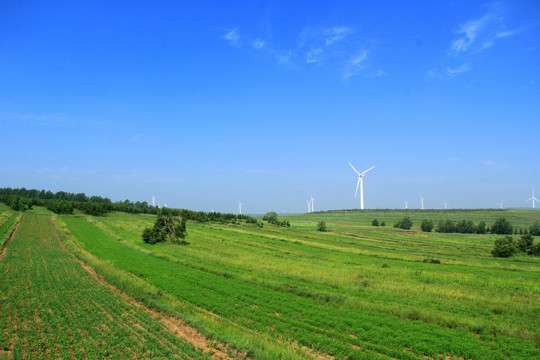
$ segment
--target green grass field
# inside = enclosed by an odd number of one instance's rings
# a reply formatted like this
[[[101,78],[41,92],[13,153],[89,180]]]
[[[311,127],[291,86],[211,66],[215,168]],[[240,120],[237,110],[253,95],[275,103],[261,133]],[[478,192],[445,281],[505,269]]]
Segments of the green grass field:
[[[343,359],[531,359],[540,357],[540,259],[524,255],[506,259],[491,257],[494,235],[421,233],[417,227],[424,217],[436,221],[454,216],[458,220],[486,221],[489,227],[498,216],[504,216],[517,226],[527,227],[539,218],[540,213],[527,210],[481,211],[460,212],[379,211],[306,214],[286,217],[292,222],[289,229],[266,224],[262,229],[245,224],[234,225],[188,222],[188,246],[165,244],[149,245],[142,242],[141,231],[153,223],[155,216],[114,213],[104,217],[76,215],[53,217],[53,222],[68,250],[88,263],[110,283],[146,305],[183,319],[215,342],[227,345],[234,357],[264,359],[338,358]],[[15,285],[23,282],[21,277],[5,272],[10,251],[18,251],[16,237],[8,246],[6,257],[0,261],[0,275]],[[50,222],[49,227],[27,226],[28,236],[51,238]],[[411,216],[415,225],[411,231],[396,229],[391,226],[405,215]],[[114,301],[99,292],[92,296],[93,289],[85,295],[101,305]],[[39,259],[45,249],[37,247],[26,255],[28,259]],[[316,231],[318,220],[327,221],[328,232]],[[369,226],[374,218],[387,223],[385,227]],[[3,307],[17,307],[9,301],[2,300]],[[79,323],[65,323],[64,328],[79,327]],[[425,263],[424,259],[437,259],[441,264]],[[74,272],[78,264],[73,261],[68,270]],[[4,348],[12,336],[2,337]],[[41,211],[42,215],[34,217],[44,219],[51,214]],[[129,354],[118,353],[117,358],[130,358]]]
[[[50,219],[50,214],[42,211],[28,211],[24,216],[0,263],[0,314],[0,359],[140,359],[144,358],[161,359],[209,359],[208,355],[203,354],[186,341],[177,337],[162,324],[147,313],[99,283],[67,252],[62,249]]]

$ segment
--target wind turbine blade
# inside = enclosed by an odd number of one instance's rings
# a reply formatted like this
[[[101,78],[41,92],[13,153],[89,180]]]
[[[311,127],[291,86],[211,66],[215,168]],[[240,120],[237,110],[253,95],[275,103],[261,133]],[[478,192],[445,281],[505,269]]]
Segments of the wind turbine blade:
[[[369,171],[375,168],[375,166],[372,167],[366,170],[360,174],[359,175],[361,176],[368,172]]]
[[[361,179],[359,176],[356,189],[355,194],[355,199],[357,196],[358,190],[360,185]]]
[[[358,170],[355,169],[353,165],[349,162],[348,161],[349,164],[356,173],[360,176],[361,175]]]

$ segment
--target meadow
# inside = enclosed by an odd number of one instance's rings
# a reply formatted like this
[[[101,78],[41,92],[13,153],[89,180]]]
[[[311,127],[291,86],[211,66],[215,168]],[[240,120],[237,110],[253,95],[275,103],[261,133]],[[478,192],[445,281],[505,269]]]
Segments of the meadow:
[[[153,224],[156,216],[113,213],[100,218],[81,214],[57,216],[40,209],[41,219],[49,216],[67,250],[94,268],[106,281],[148,307],[183,320],[205,336],[218,348],[224,346],[232,357],[263,359],[528,359],[540,357],[540,259],[524,255],[507,258],[493,258],[490,253],[496,235],[422,233],[417,227],[422,219],[429,218],[436,222],[454,215],[456,220],[484,221],[490,226],[499,215],[508,218],[517,226],[527,227],[540,218],[540,212],[527,210],[439,212],[381,211],[312,213],[285,217],[292,223],[290,229],[267,224],[262,228],[243,223],[229,224],[188,222],[188,245],[159,244],[150,245],[143,242],[141,236],[143,229]],[[412,218],[415,226],[410,230],[396,229],[390,226],[405,214]],[[93,289],[85,295],[105,307],[111,301],[102,294],[93,296]],[[21,278],[6,273],[1,276],[18,285],[26,275]],[[28,231],[42,233],[38,238],[50,236],[51,231],[28,227]],[[327,222],[328,232],[317,232],[317,221]],[[38,260],[44,250],[38,247],[28,257]],[[387,223],[385,227],[370,226],[374,218]],[[81,325],[74,322],[60,325],[65,329]],[[4,349],[13,336],[2,336]],[[16,249],[18,241],[9,241],[8,249]],[[0,261],[0,271],[8,261],[7,257]],[[130,358],[129,354],[120,353],[117,358]],[[9,301],[3,300],[3,314]],[[435,259],[441,263],[426,262]]]

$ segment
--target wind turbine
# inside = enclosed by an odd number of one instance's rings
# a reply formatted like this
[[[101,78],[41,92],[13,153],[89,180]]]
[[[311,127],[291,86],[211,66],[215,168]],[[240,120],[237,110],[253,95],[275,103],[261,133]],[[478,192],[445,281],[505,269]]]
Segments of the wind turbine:
[[[446,201],[444,204],[444,208],[445,210],[448,209],[448,204]]]
[[[405,209],[408,210],[408,201],[406,200],[404,200],[405,205]]]
[[[535,201],[536,201],[540,202],[540,199],[539,201],[536,197],[535,199],[534,193],[534,189],[532,192],[532,197],[525,201],[531,201],[532,199],[532,206],[534,210],[535,207]]]
[[[243,205],[239,200],[238,202],[239,210],[239,214],[242,215],[242,205]]]
[[[311,193],[310,197],[311,195],[311,212],[314,212],[314,200],[315,200],[312,195]]]
[[[504,208],[503,207],[504,200],[498,203],[496,204],[498,204],[500,209]]]
[[[349,164],[352,168],[357,174],[358,176],[358,180],[355,194],[355,198],[357,197],[358,189],[359,185],[360,186],[361,192],[361,208],[363,211],[364,207],[364,201],[363,182],[363,178],[368,171],[369,171],[376,167],[374,166],[368,169],[361,173],[355,169],[353,165],[349,162]]]
[[[155,195],[152,195],[152,207],[155,207],[155,197],[156,199]]]
[[[420,199],[421,201],[421,209],[424,210],[424,199],[421,195]]]
[[[308,213],[312,212],[311,211],[311,200],[306,200],[308,208]]]

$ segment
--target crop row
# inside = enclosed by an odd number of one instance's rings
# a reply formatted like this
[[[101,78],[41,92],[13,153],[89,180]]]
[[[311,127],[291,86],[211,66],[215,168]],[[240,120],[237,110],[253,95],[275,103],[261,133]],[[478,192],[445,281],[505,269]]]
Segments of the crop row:
[[[72,256],[63,250],[55,236],[48,216],[38,215],[27,212],[8,247],[8,251],[0,263],[0,291],[1,295],[0,310],[0,358],[13,359],[31,358],[36,359],[62,358],[93,359],[128,359],[145,358],[168,359],[172,358],[195,359],[210,358],[170,332],[158,320],[100,284],[86,272]]]
[[[318,292],[306,288],[307,282],[295,284],[295,280],[290,278],[286,281],[278,276],[261,281],[257,276],[244,276],[230,268],[224,270],[202,258],[183,257],[182,250],[175,251],[169,246],[163,246],[161,255],[153,256],[117,241],[82,218],[64,217],[71,231],[84,245],[88,251],[118,267],[145,279],[157,287],[179,299],[231,320],[238,327],[299,343],[310,348],[339,357],[360,358],[393,357],[403,359],[412,359],[447,354],[469,358],[525,358],[539,354],[532,343],[505,336],[497,336],[497,341],[490,335],[478,336],[462,328],[445,328],[433,323],[427,323],[414,318],[403,318],[389,313],[373,311],[364,311],[356,305],[367,300],[385,302],[382,298],[374,299],[357,289],[353,301],[339,301],[339,297],[312,296]],[[281,239],[273,239],[274,245],[283,243]],[[209,232],[211,236],[219,237],[216,233]],[[222,242],[233,241],[221,238]],[[260,253],[261,259],[267,255]]]

